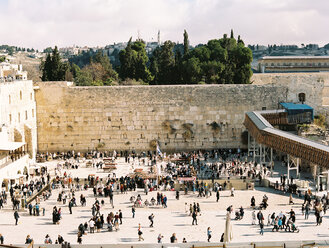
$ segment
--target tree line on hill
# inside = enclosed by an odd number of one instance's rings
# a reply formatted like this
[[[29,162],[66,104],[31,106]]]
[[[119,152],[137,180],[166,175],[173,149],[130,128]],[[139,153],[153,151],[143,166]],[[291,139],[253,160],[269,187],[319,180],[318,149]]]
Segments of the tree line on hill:
[[[28,52],[34,52],[39,51],[32,48],[27,48],[14,46],[4,45],[0,45],[0,50],[6,51],[9,54],[7,55],[12,55],[16,52],[21,52],[19,51]]]
[[[218,39],[209,40],[207,44],[198,46],[190,50],[188,35],[184,30],[184,42],[183,46],[178,46],[171,41],[165,41],[162,45],[157,47],[150,56],[147,55],[144,40],[139,40],[133,41],[130,39],[125,49],[121,50],[118,55],[121,64],[114,69],[108,57],[100,50],[94,53],[90,51],[79,55],[70,59],[66,62],[63,62],[59,55],[57,47],[48,54],[45,60],[41,62],[40,68],[43,81],[63,81],[61,80],[73,81],[80,86],[95,86],[125,84],[129,80],[143,84],[155,85],[172,84],[245,84],[250,83],[252,55],[251,49],[245,46],[239,35],[237,40],[234,37],[233,30],[229,38],[225,33],[222,38]]]

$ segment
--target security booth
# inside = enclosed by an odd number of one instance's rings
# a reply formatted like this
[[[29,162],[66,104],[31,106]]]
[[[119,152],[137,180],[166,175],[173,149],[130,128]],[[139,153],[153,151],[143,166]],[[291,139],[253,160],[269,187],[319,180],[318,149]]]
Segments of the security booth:
[[[329,181],[328,179],[329,175],[329,171],[324,171],[326,172],[323,172],[319,175],[317,177],[317,191],[327,191],[328,189],[328,185],[329,187],[328,183]]]

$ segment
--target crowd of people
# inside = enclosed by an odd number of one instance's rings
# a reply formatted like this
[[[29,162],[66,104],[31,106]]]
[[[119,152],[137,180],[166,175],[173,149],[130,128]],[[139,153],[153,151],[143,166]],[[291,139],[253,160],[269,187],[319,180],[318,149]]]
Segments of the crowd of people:
[[[113,173],[107,177],[102,178],[95,176],[89,176],[85,179],[72,177],[66,170],[76,169],[80,168],[79,158],[92,159],[92,167],[102,168],[103,163],[100,159],[111,156],[114,160],[119,156],[124,156],[127,163],[135,160],[139,163],[148,164],[150,169],[157,163],[157,158],[153,152],[136,153],[118,152],[99,152],[95,151],[83,154],[78,152],[53,153],[39,154],[40,157],[62,160],[62,171],[58,172],[50,190],[43,192],[35,201],[28,204],[29,215],[38,216],[45,215],[45,208],[41,207],[41,201],[46,200],[51,196],[54,189],[58,192],[57,202],[61,207],[54,206],[52,213],[53,224],[60,225],[62,217],[62,208],[67,208],[71,215],[74,208],[78,206],[77,198],[82,208],[87,205],[87,190],[91,188],[94,199],[90,212],[90,217],[88,221],[83,221],[77,228],[77,243],[82,244],[84,235],[107,231],[120,231],[120,227],[123,223],[123,212],[117,207],[117,211],[114,211],[115,207],[114,200],[116,194],[129,194],[140,189],[136,197],[133,193],[130,198],[132,218],[135,218],[137,208],[159,207],[167,208],[168,201],[167,194],[161,190],[173,191],[176,184],[182,181],[184,185],[183,190],[187,195],[190,191],[197,194],[192,198],[198,200],[203,197],[214,197],[219,203],[222,191],[231,190],[230,196],[235,197],[234,188],[228,186],[229,179],[233,177],[255,179],[261,179],[269,173],[268,169],[246,159],[246,154],[240,151],[224,150],[212,150],[214,151],[173,154],[161,164],[162,175],[156,178],[146,178],[137,174],[118,177]],[[12,186],[9,191],[14,211],[15,225],[20,217],[18,212],[21,196],[28,198],[41,190],[50,181],[50,174],[45,174],[37,178],[33,179],[27,184]],[[240,206],[234,211],[232,206],[227,208],[227,212],[234,213],[233,219],[240,222],[245,216],[245,209],[251,207],[252,225],[256,225],[256,219],[260,228],[260,234],[264,236],[265,222],[264,212],[268,211],[268,198],[265,193],[261,202],[257,205],[255,198],[251,198],[250,206]],[[296,213],[292,208],[289,212],[271,213],[267,215],[267,226],[271,226],[271,230],[277,232],[283,230],[289,232],[298,232],[299,230],[296,224]],[[301,210],[307,220],[313,210],[316,218],[316,224],[321,225],[329,203],[328,196],[312,199],[311,192],[306,192],[304,203]],[[201,216],[201,208],[198,202],[193,201],[193,203],[185,203],[185,213],[192,218],[191,225],[198,225],[198,220]],[[150,208],[148,218],[150,228],[154,228],[156,217]],[[0,210],[7,202],[7,194],[4,190],[0,196]],[[138,240],[143,241],[143,233],[140,223],[137,230]],[[206,231],[207,241],[210,242],[213,235],[210,225]],[[53,244],[51,237],[47,234],[44,241],[45,244]],[[177,242],[176,232],[168,239],[172,243]],[[65,242],[60,234],[54,243],[59,244]],[[157,239],[158,244],[163,242],[163,234],[158,234]],[[180,200],[180,191],[176,189],[176,200]],[[149,191],[157,191],[156,196],[148,196]],[[112,207],[113,211],[105,212],[106,205]],[[215,181],[220,178],[226,178],[223,184]],[[32,238],[28,235],[26,242],[33,242]],[[292,196],[289,196],[289,204],[293,204]],[[285,186],[286,179],[282,177],[281,182]],[[195,178],[184,182],[182,178]],[[0,243],[5,238],[0,234]],[[187,242],[184,237],[182,242]]]

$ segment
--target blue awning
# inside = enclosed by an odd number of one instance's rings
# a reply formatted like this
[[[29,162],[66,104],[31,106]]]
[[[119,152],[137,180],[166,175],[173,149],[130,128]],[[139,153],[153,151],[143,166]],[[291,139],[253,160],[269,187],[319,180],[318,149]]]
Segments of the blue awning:
[[[304,104],[290,103],[280,103],[281,106],[287,111],[288,115],[298,115],[306,113],[310,113],[312,120],[314,119],[314,109],[308,105]]]

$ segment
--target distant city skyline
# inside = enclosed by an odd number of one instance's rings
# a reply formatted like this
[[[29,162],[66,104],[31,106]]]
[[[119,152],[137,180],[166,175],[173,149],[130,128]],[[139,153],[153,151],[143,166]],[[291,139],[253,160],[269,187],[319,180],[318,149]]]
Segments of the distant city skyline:
[[[161,33],[161,41],[169,40],[183,42],[183,32],[185,28],[188,32],[190,43],[194,45],[205,43],[209,40],[219,38],[225,33],[229,35],[232,28],[235,36],[240,35],[246,44],[293,44],[297,45],[315,43],[321,46],[329,42],[329,33],[325,31],[329,22],[329,3],[325,0],[310,1],[306,0],[169,0],[51,0],[0,0],[0,21],[2,25],[0,32],[0,44],[5,44],[40,49],[52,46],[65,47],[75,45],[93,47],[128,41],[130,37],[137,38],[139,30],[140,37],[146,41],[157,41],[158,29]]]

